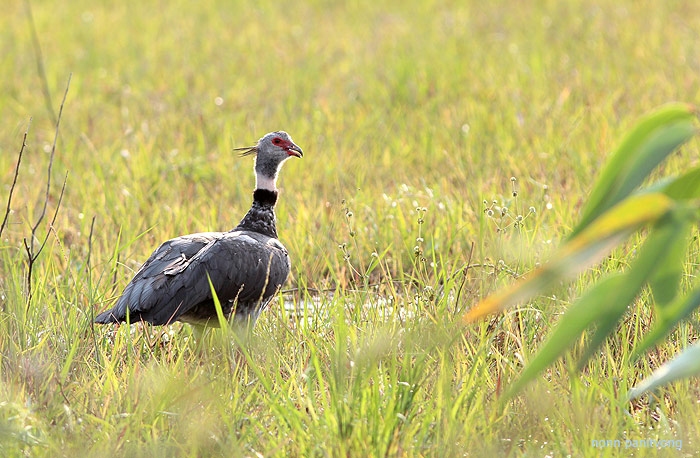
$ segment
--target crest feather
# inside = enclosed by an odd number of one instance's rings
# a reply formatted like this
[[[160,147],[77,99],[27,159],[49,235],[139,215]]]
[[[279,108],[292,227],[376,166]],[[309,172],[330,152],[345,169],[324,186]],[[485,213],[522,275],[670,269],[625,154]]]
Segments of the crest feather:
[[[257,155],[258,151],[257,144],[256,146],[240,147],[235,148],[232,150],[237,151],[241,151],[240,156],[242,157],[252,155]]]

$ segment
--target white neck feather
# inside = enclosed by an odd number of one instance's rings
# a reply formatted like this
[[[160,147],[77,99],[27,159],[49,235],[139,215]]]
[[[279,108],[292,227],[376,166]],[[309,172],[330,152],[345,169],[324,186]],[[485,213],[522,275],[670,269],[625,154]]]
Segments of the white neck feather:
[[[257,172],[256,177],[256,189],[265,189],[271,191],[277,191],[276,184],[276,177],[271,177],[265,176]]]

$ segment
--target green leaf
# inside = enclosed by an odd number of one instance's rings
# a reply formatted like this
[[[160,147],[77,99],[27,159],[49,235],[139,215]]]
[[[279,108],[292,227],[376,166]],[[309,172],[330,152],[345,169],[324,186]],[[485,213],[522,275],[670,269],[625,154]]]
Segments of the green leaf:
[[[674,300],[679,290],[681,281],[690,232],[693,226],[691,220],[678,215],[673,215],[667,223],[669,230],[673,232],[673,236],[668,238],[662,254],[655,260],[657,267],[654,273],[649,280],[649,283],[656,309],[662,309]],[[676,214],[679,212],[672,212]]]
[[[571,347],[585,330],[595,325],[595,329],[579,361],[579,368],[592,356],[615,328],[629,306],[645,285],[649,284],[662,320],[655,337],[662,336],[681,316],[685,317],[700,304],[700,292],[683,300],[677,298],[681,282],[686,243],[693,223],[697,220],[700,195],[700,169],[694,169],[675,179],[657,183],[642,192],[636,191],[653,170],[677,148],[696,133],[696,113],[691,105],[674,104],[663,107],[642,120],[624,140],[613,154],[592,192],[580,222],[568,239],[553,255],[550,261],[521,281],[483,300],[463,316],[463,321],[468,323],[526,300],[598,261],[613,247],[646,224],[653,224],[650,234],[626,273],[609,276],[584,293],[568,310],[541,349],[506,394],[506,398],[513,395]]]
[[[513,385],[508,394],[515,393],[563,354],[589,326],[596,323],[597,327],[578,363],[579,371],[615,328],[618,322],[651,275],[659,268],[658,259],[663,256],[667,246],[676,236],[676,218],[667,217],[660,221],[655,226],[627,271],[623,274],[614,275],[601,281],[591,288],[572,305],[563,316],[552,334],[535,357],[525,368],[520,378]]]
[[[687,317],[700,303],[700,289],[696,289],[684,296],[679,296],[687,246],[694,223],[694,218],[689,217],[696,212],[693,207],[679,206],[668,219],[668,223],[675,236],[666,243],[663,255],[658,258],[658,267],[649,279],[649,284],[654,300],[654,304],[657,315],[655,325],[633,352],[633,358],[637,358],[654,345],[669,332],[679,322]]]
[[[658,320],[652,330],[647,333],[643,341],[633,350],[632,359],[636,359],[643,354],[669,333],[675,325],[687,317],[700,306],[700,286],[697,286],[690,292],[684,296],[680,296],[672,303],[659,310]]]
[[[652,374],[630,390],[628,394],[628,400],[632,400],[639,397],[646,392],[676,380],[683,378],[700,374],[700,343],[697,343],[685,349],[680,355],[656,369]]]
[[[685,244],[685,237],[679,233],[679,225],[683,224],[684,220],[675,216],[672,211],[669,216],[655,225],[643,245],[637,250],[639,254],[630,264],[628,270],[624,273],[625,283],[615,294],[602,300],[600,315],[597,328],[580,358],[577,368],[581,369],[614,330],[627,309],[644,285],[654,279],[662,282],[664,278],[670,281],[666,275],[659,275],[660,270],[667,267],[667,255],[668,247],[676,243],[679,237]],[[671,290],[674,296],[680,282],[679,276],[675,284],[656,286],[666,294],[666,289]],[[682,267],[683,256],[676,260],[677,266]]]
[[[660,190],[662,192],[675,200],[688,200],[700,198],[700,167],[696,167],[669,182],[664,184]]]
[[[599,318],[601,304],[604,304],[607,298],[617,295],[620,290],[626,286],[627,277],[618,273],[601,280],[582,295],[567,311],[557,326],[537,353],[533,360],[528,363],[519,377],[510,387],[504,395],[505,400],[511,397],[567,351],[580,337],[585,330]]]
[[[606,211],[631,194],[647,177],[651,171],[679,146],[690,139],[696,132],[694,106],[683,104],[670,104],[652,113],[645,118],[628,134],[614,153],[603,170],[590,196],[579,224],[569,237],[574,237]]]

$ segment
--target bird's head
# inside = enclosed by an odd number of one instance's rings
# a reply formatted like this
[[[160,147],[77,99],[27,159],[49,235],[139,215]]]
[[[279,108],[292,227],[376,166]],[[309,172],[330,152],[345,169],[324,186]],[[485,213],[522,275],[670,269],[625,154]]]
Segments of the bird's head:
[[[275,131],[267,134],[260,139],[255,146],[235,148],[236,151],[242,151],[241,156],[255,155],[258,159],[282,161],[292,156],[297,157],[302,157],[303,153],[302,149],[294,143],[288,133],[281,131]]]
[[[274,190],[276,178],[282,163],[287,159],[291,157],[296,157],[301,158],[303,155],[302,149],[294,143],[289,134],[283,131],[275,131],[267,134],[260,139],[255,146],[250,147],[236,148],[237,151],[242,151],[241,156],[255,155],[255,169],[258,180],[258,187],[263,187]]]

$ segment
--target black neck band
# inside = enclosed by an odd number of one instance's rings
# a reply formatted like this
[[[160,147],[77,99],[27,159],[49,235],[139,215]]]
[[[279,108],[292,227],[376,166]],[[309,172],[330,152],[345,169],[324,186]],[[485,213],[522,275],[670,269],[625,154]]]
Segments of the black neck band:
[[[265,205],[274,206],[277,200],[278,192],[265,189],[256,189],[253,194],[253,199],[261,204]]]

